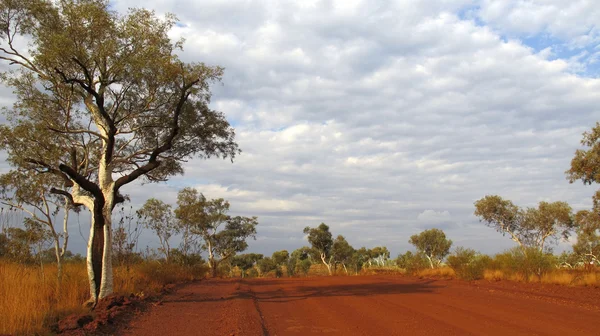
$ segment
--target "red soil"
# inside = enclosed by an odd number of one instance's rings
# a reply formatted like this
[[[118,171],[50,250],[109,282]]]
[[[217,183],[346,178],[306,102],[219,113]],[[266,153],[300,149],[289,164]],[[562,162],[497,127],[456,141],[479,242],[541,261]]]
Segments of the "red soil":
[[[224,280],[209,280],[184,287],[174,294],[165,297],[162,303],[131,322],[121,333],[128,335],[407,335],[599,335],[597,322],[600,314],[600,290],[596,288],[574,288],[548,285],[544,286],[505,282],[427,280],[395,276],[362,276],[276,279]]]

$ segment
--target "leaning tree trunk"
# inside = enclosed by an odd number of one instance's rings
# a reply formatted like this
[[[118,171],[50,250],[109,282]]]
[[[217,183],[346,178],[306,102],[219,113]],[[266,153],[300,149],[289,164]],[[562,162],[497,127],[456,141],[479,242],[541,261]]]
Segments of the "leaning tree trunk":
[[[321,253],[320,255],[323,263],[324,263],[328,270],[329,275],[331,276],[332,275],[332,271],[330,263],[328,263],[326,262],[326,258],[325,254]]]

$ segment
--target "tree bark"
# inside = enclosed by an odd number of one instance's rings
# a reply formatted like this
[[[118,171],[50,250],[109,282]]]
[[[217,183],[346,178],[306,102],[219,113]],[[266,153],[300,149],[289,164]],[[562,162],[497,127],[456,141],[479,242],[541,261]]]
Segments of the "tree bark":
[[[324,263],[328,270],[329,275],[331,276],[332,274],[331,266],[330,264],[326,262],[326,257],[324,253],[321,253],[320,255],[323,263]]]
[[[430,264],[431,269],[434,269],[435,268],[431,257],[427,255],[426,256]]]

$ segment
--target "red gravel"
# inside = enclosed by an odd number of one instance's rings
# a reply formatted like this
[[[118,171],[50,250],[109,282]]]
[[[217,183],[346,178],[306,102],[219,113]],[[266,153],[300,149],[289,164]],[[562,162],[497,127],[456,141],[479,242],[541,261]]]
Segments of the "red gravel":
[[[164,298],[163,302],[133,321],[120,332],[129,335],[402,335],[600,335],[597,322],[600,317],[600,290],[596,288],[573,288],[557,286],[546,286],[505,282],[428,280],[394,276],[360,276],[277,279],[223,280],[209,280],[187,286]]]

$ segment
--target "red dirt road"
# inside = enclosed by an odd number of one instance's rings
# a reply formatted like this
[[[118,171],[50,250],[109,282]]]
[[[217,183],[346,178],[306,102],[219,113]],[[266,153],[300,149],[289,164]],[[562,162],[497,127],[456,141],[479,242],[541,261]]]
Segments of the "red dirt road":
[[[482,281],[470,283],[460,281],[430,280],[393,276],[363,276],[359,277],[331,277],[282,279],[208,280],[190,285],[165,298],[163,302],[135,320],[122,333],[129,335],[341,335],[600,335],[600,329],[597,324],[600,317],[600,289],[534,285],[505,282],[494,283]]]

